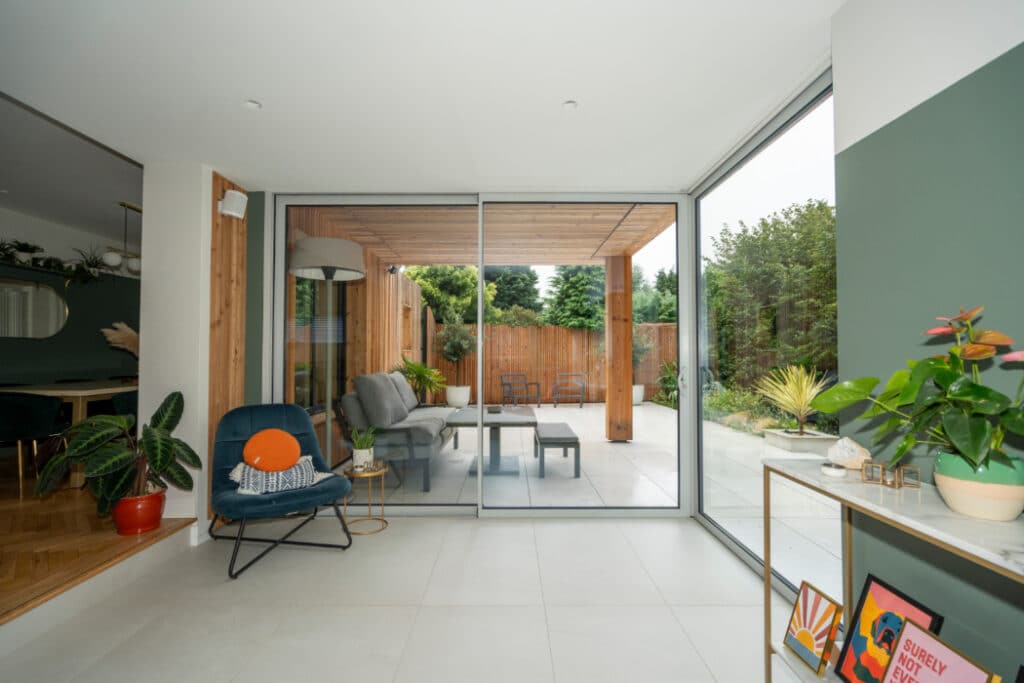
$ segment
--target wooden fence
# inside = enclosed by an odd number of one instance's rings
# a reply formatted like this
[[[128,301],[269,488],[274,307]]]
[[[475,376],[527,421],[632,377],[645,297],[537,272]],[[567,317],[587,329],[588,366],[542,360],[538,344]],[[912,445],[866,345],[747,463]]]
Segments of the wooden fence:
[[[604,332],[551,326],[537,327],[520,327],[485,325],[484,330],[484,399],[486,403],[501,403],[500,375],[506,373],[524,373],[529,381],[540,382],[541,402],[551,403],[553,386],[558,373],[582,373],[586,376],[587,388],[585,400],[589,402],[604,402],[606,388],[604,344]],[[638,334],[649,336],[653,344],[637,369],[634,382],[645,385],[645,398],[650,399],[658,390],[657,380],[662,361],[675,361],[677,357],[677,325],[672,323],[639,324]],[[473,387],[471,400],[476,400],[475,386],[478,356],[472,354],[455,363],[444,360],[436,343],[432,353],[428,353],[428,363],[440,370],[449,385],[467,385]],[[428,319],[428,339],[432,340],[443,327]],[[477,325],[469,325],[470,330],[476,335]]]

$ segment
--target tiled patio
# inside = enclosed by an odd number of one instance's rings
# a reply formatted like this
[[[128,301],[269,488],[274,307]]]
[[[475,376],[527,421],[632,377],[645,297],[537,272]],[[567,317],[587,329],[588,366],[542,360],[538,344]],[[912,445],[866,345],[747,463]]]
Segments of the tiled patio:
[[[540,479],[532,445],[533,429],[502,429],[502,454],[519,456],[521,476],[484,476],[484,506],[499,508],[673,508],[677,501],[676,412],[650,402],[634,407],[634,440],[629,443],[608,443],[604,438],[604,408],[602,404],[534,408],[539,422],[567,422],[581,439],[581,479],[573,478],[573,455],[562,459],[560,449],[547,450],[545,479]],[[766,445],[761,437],[704,421],[703,512],[758,555],[762,554],[762,458],[801,457]],[[841,596],[841,537],[838,505],[794,484],[773,478],[773,536],[775,556],[773,565],[795,584],[805,578],[831,595]],[[389,474],[385,486],[386,504],[414,505],[477,504],[477,480],[468,473],[477,449],[476,428],[462,428],[459,435],[460,449],[449,446],[431,464],[432,491],[422,493],[420,468],[410,469],[401,485]],[[366,486],[360,481],[350,502],[365,505]],[[485,435],[484,458],[489,454]]]

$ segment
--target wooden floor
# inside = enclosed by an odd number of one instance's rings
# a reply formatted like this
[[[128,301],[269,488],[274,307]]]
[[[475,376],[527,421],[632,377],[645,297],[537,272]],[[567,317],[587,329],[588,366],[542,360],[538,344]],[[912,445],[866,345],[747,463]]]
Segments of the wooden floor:
[[[0,499],[0,625],[16,617],[190,524],[193,519],[164,519],[158,530],[137,536],[124,537],[116,535],[110,518],[101,519],[97,517],[94,500],[89,493],[76,490],[61,490],[43,501],[30,494],[34,481],[27,481],[25,500],[17,500],[17,485],[15,479],[14,498]],[[1,487],[10,492],[10,486]]]

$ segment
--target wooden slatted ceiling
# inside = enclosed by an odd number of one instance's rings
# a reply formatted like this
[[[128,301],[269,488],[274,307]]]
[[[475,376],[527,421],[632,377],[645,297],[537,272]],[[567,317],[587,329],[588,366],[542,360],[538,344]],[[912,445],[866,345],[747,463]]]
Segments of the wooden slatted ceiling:
[[[606,256],[632,255],[675,221],[675,204],[487,204],[484,208],[485,242],[485,263],[499,265],[603,264]],[[384,262],[406,265],[423,264],[474,264],[477,259],[477,208],[472,206],[350,206],[346,207],[290,207],[288,219],[291,227],[305,235],[345,237],[360,243]]]

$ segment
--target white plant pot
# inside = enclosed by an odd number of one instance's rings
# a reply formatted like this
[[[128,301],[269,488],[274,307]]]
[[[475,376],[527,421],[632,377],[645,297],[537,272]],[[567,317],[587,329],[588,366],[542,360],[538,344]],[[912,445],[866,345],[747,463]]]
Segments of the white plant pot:
[[[112,251],[108,251],[103,254],[101,258],[103,262],[107,267],[114,268],[120,267],[122,260],[122,256],[120,253]]]
[[[470,401],[470,386],[448,386],[446,389],[446,401],[448,406],[456,408],[462,408],[467,406]]]
[[[633,405],[640,405],[644,401],[645,385],[632,385],[632,401]]]
[[[798,434],[795,430],[769,429],[764,431],[765,444],[788,451],[799,453],[811,453],[827,457],[829,448],[838,441],[840,437],[806,429],[803,435]]]
[[[361,469],[373,463],[373,448],[368,449],[353,449],[353,467]]]

